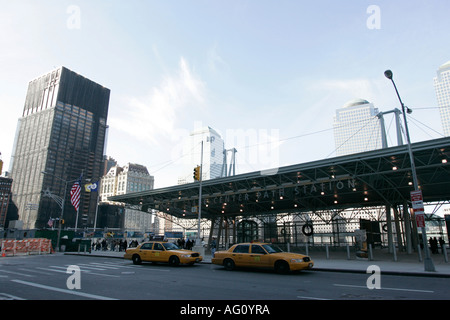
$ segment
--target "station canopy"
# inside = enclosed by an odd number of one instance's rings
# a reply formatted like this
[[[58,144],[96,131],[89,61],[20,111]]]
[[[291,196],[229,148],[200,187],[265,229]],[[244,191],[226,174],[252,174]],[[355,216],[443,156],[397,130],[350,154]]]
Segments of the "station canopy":
[[[327,210],[404,204],[410,201],[410,192],[414,190],[410,158],[407,145],[393,147],[316,161],[202,181],[201,218],[212,219],[222,216],[254,216],[280,213],[299,212],[313,212],[321,210]],[[450,137],[411,144],[414,157],[419,186],[423,194],[424,202],[450,201]],[[109,201],[115,201],[148,212],[151,208],[180,218],[192,219],[198,218],[199,190],[199,182],[192,183],[109,197]]]

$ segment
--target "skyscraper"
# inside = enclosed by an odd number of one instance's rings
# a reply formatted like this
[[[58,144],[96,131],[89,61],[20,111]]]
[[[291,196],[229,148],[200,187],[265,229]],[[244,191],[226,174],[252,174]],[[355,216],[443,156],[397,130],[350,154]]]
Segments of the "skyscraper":
[[[347,103],[341,108],[337,110],[334,119],[334,136],[337,156],[357,153],[376,149],[382,147],[381,127],[377,117],[378,109],[371,103],[366,100],[360,99],[355,99]]]
[[[83,192],[78,216],[69,200],[70,189],[75,181],[82,175],[84,179],[99,179],[102,174],[102,168],[110,90],[64,67],[61,67],[30,82],[27,93],[22,115],[18,122],[11,160],[11,171],[13,200],[19,211],[19,219],[23,220],[27,228],[43,228],[51,218],[59,218],[61,211],[60,203],[54,200],[58,197],[64,201],[64,227],[75,227],[75,217],[79,216],[78,227],[92,226],[94,220],[97,195]],[[44,197],[43,190],[47,190],[56,197]],[[30,205],[38,206],[38,210],[25,210]]]
[[[450,60],[448,62],[440,66],[437,72],[437,77],[434,78],[434,83],[438,105],[440,111],[441,121],[443,129],[444,136],[450,136]]]
[[[203,140],[203,162],[202,179],[205,180],[221,177],[224,153],[224,142],[220,134],[209,126],[192,132],[188,141],[184,147],[184,154],[190,155],[190,157],[187,161],[187,166],[184,170],[192,172],[187,177],[179,178],[179,184],[193,181],[193,174],[192,174],[194,167],[201,164],[201,143]]]

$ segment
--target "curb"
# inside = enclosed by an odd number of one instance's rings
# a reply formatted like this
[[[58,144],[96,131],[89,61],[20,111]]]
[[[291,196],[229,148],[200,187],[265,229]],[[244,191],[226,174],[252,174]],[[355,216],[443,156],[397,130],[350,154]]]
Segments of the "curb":
[[[433,272],[427,273],[423,272],[403,271],[381,271],[380,273],[384,275],[409,276],[425,277],[442,278],[450,278],[450,274],[432,273]],[[330,272],[345,273],[350,273],[367,274],[366,270],[351,269],[341,268],[341,269],[321,267],[314,267],[314,268],[306,271]],[[69,252],[65,252],[64,255],[71,255],[91,257],[112,258],[119,259],[123,259],[123,256],[105,255],[100,254]],[[200,264],[212,264],[212,261],[201,261]]]

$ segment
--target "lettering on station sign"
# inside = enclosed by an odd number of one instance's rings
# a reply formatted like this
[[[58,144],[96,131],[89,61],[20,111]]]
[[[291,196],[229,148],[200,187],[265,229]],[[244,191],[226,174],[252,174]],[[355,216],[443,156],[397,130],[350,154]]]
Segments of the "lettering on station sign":
[[[286,196],[289,193],[296,197],[299,197],[303,195],[309,195],[334,192],[342,190],[354,190],[356,187],[356,179],[345,179],[343,180],[333,180],[321,182],[301,182],[291,187],[265,187],[265,188],[253,191],[235,191],[234,193],[226,194],[204,195],[202,199],[204,205],[211,204],[231,203],[235,202],[262,201],[266,200],[279,199]],[[159,204],[163,206],[172,204],[178,202],[182,202],[187,206],[191,205],[192,207],[198,204],[196,200],[190,200],[178,199],[176,200],[169,200],[161,201]]]

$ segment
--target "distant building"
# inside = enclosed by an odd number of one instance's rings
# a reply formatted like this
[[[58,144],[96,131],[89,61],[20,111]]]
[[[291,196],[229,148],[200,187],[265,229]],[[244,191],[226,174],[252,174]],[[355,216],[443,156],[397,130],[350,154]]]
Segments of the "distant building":
[[[107,174],[102,177],[100,185],[100,201],[103,207],[107,204],[111,206],[121,206],[121,204],[109,201],[107,197],[128,193],[144,191],[150,190],[154,188],[154,177],[150,175],[146,167],[142,165],[129,163],[122,167],[116,165],[110,168]],[[153,214],[129,208],[122,208],[125,217],[116,217],[123,221],[123,226],[119,226],[125,230],[142,231],[152,231],[155,227],[155,222]],[[110,219],[108,224],[100,227],[108,227],[117,226],[118,224]],[[110,209],[107,210],[103,208],[103,212],[118,212]],[[102,221],[108,221],[104,219]]]
[[[82,192],[79,215],[71,204],[69,194],[73,184],[82,174],[85,179],[97,179],[102,175],[103,159],[109,102],[110,90],[64,67],[61,67],[31,81],[29,85],[21,117],[18,122],[11,160],[11,177],[14,182],[12,187],[13,199],[18,208],[19,218],[25,223],[24,228],[43,228],[51,218],[59,218],[61,213],[60,204],[50,197],[44,197],[42,192],[46,190],[64,200],[64,215],[65,227],[75,227],[77,217],[79,217],[77,226],[81,228],[93,226],[97,202],[96,194]],[[28,210],[30,206],[39,208],[36,210]]]
[[[154,188],[154,177],[150,175],[146,167],[142,165],[129,163],[122,167],[116,165],[110,168],[110,169],[106,175],[102,177],[100,187],[101,188],[100,197],[100,202],[109,202],[107,198],[113,196],[127,193],[151,190]]]
[[[0,228],[5,228],[8,226],[6,221],[8,210],[9,205],[11,198],[11,192],[12,184],[13,180],[9,178],[4,177],[0,177]]]
[[[203,140],[203,162],[202,179],[207,180],[221,177],[224,155],[224,141],[219,133],[209,126],[195,131],[191,133],[187,143],[184,147],[184,151],[183,154],[188,155],[184,168],[188,175],[178,178],[178,184],[193,182],[193,171],[194,167],[201,164],[201,146]]]
[[[438,105],[440,111],[441,121],[443,129],[444,136],[450,136],[450,60],[448,62],[440,66],[437,72],[437,77],[434,78],[434,84]]]
[[[112,167],[117,165],[117,161],[111,157],[107,156],[104,156],[104,163],[102,176],[106,175]]]
[[[378,109],[371,103],[362,99],[356,99],[347,103],[341,108],[337,110],[334,119],[334,136],[337,156],[351,154],[373,150],[382,147],[381,127],[377,117]]]

